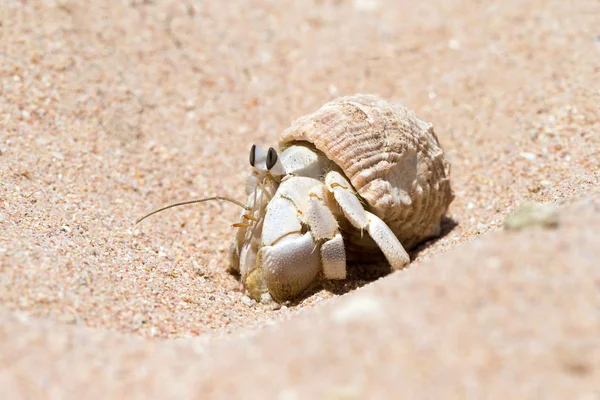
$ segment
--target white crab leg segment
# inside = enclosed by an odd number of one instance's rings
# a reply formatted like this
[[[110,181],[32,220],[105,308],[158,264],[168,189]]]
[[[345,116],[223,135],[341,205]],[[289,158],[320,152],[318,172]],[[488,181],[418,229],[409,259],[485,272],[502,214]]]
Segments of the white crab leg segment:
[[[245,277],[252,269],[256,265],[257,253],[257,247],[250,243],[243,246],[240,252],[239,260],[240,270],[240,274]]]
[[[369,223],[367,229],[370,235],[382,251],[390,264],[394,270],[402,269],[410,263],[410,257],[398,239],[388,226],[377,216],[367,211],[364,212],[368,215]]]
[[[308,209],[306,213],[306,220],[311,229],[311,233],[315,239],[329,239],[322,244],[321,249],[321,258],[322,266],[325,278],[330,279],[346,279],[346,261],[345,250],[342,236],[339,232],[339,226],[334,216],[325,201],[324,187],[321,185],[312,189],[309,194],[309,202]]]
[[[340,206],[347,220],[355,227],[361,229],[365,229],[369,222],[368,217],[363,207],[357,197],[350,183],[339,173],[335,171],[330,171],[325,178],[325,184],[328,190],[333,194],[336,201]]]
[[[338,203],[347,219],[352,225],[359,229],[366,229],[383,253],[394,270],[401,269],[405,267],[410,262],[410,258],[405,250],[394,234],[389,228],[380,218],[364,209],[357,198],[351,185],[341,174],[335,171],[331,171],[326,175],[325,180],[326,186],[333,194],[335,199]]]
[[[272,197],[276,189],[276,184],[271,181],[256,187],[250,189],[246,204],[251,211],[245,210],[241,213],[236,233],[230,249],[230,269],[240,272],[243,280],[251,270],[255,268],[258,250],[261,243],[261,235],[263,223],[262,218],[267,203]]]
[[[311,227],[311,232],[316,239],[329,239],[334,237],[338,231],[338,224],[330,209],[328,207],[325,202],[325,195],[323,192],[323,186],[319,185],[311,190],[308,194],[308,206],[305,214],[306,222]]]
[[[346,257],[343,239],[339,231],[335,236],[335,237],[323,243],[321,247],[321,259],[324,276],[328,279],[346,279]]]

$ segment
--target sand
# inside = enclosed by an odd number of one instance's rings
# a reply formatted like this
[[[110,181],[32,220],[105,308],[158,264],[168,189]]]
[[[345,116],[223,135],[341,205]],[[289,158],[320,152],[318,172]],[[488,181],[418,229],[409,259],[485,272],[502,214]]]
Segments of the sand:
[[[507,1],[494,4],[455,0],[426,3],[375,0],[294,2],[263,1],[195,2],[164,1],[98,2],[25,2],[5,0],[0,5],[0,287],[0,380],[10,398],[196,397],[341,398],[394,398],[394,390],[409,398],[595,398],[600,396],[600,286],[598,241],[600,222],[600,33],[598,1]],[[250,144],[270,147],[291,121],[339,95],[370,92],[409,106],[423,119],[432,122],[452,164],[452,183],[456,194],[443,237],[419,248],[409,269],[372,282],[358,279],[328,287],[278,310],[248,301],[235,277],[226,272],[228,247],[238,209],[228,203],[212,203],[171,210],[134,226],[135,220],[150,210],[174,201],[221,194],[241,200]],[[561,209],[558,228],[503,232],[504,218],[528,200],[556,203]]]

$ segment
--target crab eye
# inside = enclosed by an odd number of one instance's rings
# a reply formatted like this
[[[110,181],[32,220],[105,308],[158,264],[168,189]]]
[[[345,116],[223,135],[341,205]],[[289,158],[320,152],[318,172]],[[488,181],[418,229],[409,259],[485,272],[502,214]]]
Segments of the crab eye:
[[[254,143],[251,147],[249,157],[249,161],[251,166],[253,167],[255,166],[256,154],[256,146]]]
[[[278,159],[277,152],[271,146],[268,151],[266,160],[266,164],[267,170],[271,170],[274,166],[276,163]]]

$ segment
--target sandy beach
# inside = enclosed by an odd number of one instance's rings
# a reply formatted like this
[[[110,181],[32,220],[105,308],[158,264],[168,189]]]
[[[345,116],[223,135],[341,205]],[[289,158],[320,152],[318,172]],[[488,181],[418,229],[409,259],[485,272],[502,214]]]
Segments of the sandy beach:
[[[7,398],[345,398],[564,398],[597,399],[600,393],[600,3],[596,1],[510,0],[496,3],[461,0],[418,2],[386,0],[242,1],[215,2],[151,1],[3,1],[0,7],[0,384]],[[275,309],[249,300],[236,277],[227,272],[229,246],[239,210],[232,204],[214,202],[170,210],[135,225],[137,219],[153,209],[177,201],[217,195],[243,200],[250,145],[275,146],[281,132],[294,120],[338,96],[369,92],[410,107],[422,120],[431,121],[452,166],[451,182],[456,195],[442,237],[419,246],[408,269],[371,281],[361,276],[325,286],[294,304]],[[502,230],[503,220],[527,201],[555,204],[559,212],[557,228],[532,227],[516,232]]]

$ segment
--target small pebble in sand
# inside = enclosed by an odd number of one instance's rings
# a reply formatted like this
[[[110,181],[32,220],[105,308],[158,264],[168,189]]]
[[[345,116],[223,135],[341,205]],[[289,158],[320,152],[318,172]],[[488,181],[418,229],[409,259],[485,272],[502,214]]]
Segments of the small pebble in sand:
[[[535,161],[537,157],[536,154],[528,152],[523,152],[519,154],[521,155],[520,156],[525,159],[529,161]]]
[[[377,10],[380,6],[380,2],[377,0],[354,0],[354,8],[358,11],[372,12]]]
[[[264,294],[261,294],[260,302],[263,303],[268,304],[274,301],[272,299],[270,295],[271,294],[266,293],[262,293]]]
[[[247,296],[242,296],[241,298],[241,302],[245,305],[249,307],[255,306],[256,302],[255,300],[250,298]]]
[[[540,226],[550,228],[558,227],[558,215],[556,207],[552,204],[532,202],[527,202],[522,204],[517,211],[506,218],[504,222],[504,230],[518,230],[533,226]]]

